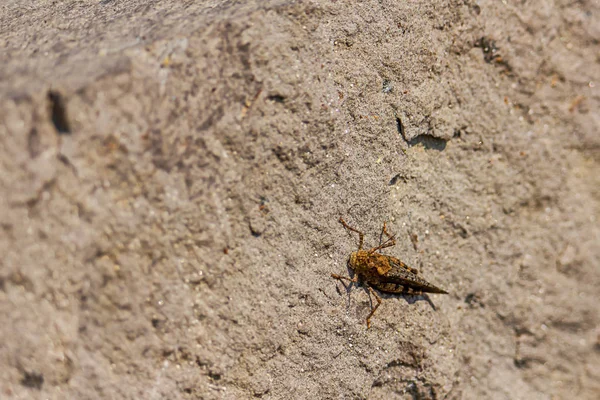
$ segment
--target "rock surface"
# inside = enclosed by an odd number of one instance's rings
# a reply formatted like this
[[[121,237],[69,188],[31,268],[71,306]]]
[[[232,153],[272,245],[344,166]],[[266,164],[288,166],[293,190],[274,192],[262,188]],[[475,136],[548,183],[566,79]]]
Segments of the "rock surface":
[[[600,388],[600,135],[600,7],[593,1],[570,2],[557,0],[507,1],[227,1],[5,0],[0,10],[0,396],[5,399],[126,398],[134,399],[355,398],[390,399],[597,399]],[[386,296],[368,331],[363,322],[370,309],[369,294],[358,285],[347,290],[329,274],[346,274],[346,258],[358,243],[337,221],[340,215],[366,233],[367,244],[377,243],[384,220],[399,242],[385,251],[405,261],[451,294],[425,297]]]

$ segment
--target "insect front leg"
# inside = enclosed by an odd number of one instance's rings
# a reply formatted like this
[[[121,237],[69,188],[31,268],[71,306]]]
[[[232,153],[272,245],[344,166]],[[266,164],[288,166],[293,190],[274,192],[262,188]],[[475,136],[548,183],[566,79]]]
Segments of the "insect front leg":
[[[339,280],[342,281],[342,280],[346,280],[352,283],[357,283],[358,281],[358,277],[356,274],[352,279],[348,277],[343,276],[336,274],[331,274],[331,277]]]
[[[340,217],[339,220],[340,223],[348,230],[358,233],[359,237],[359,245],[358,250],[362,250],[364,235],[364,234],[356,229],[351,227],[344,221],[342,217]]]
[[[368,286],[369,291],[374,295],[377,301],[377,305],[373,308],[371,312],[367,317],[366,321],[367,325],[367,329],[371,328],[370,327],[370,319],[374,314],[375,312],[382,302],[381,298],[377,295],[377,293],[371,288],[373,287]]]

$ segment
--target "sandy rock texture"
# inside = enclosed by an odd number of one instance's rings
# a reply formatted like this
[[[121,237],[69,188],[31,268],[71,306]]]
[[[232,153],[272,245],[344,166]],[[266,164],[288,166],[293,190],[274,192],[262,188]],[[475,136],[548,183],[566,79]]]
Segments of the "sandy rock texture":
[[[600,392],[600,7],[596,1],[537,0],[289,1],[3,0],[0,10],[0,398],[10,399],[597,399]],[[368,246],[377,243],[384,220],[399,243],[384,251],[419,269],[426,279],[448,291],[449,295],[385,296],[369,331],[364,324],[372,303],[361,285],[346,288],[329,274],[347,274],[346,259],[359,242],[337,222],[340,216],[365,233]]]

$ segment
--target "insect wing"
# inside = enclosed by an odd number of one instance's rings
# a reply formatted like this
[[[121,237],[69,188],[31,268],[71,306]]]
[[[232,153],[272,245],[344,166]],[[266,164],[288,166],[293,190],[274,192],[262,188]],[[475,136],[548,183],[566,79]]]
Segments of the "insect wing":
[[[392,264],[391,270],[387,273],[383,279],[385,283],[392,284],[396,286],[403,286],[403,292],[417,291],[433,293],[439,293],[446,294],[447,292],[426,281],[415,273],[411,272],[411,268],[407,266],[399,260],[392,257],[390,257],[390,264]],[[395,290],[394,292],[399,292]]]

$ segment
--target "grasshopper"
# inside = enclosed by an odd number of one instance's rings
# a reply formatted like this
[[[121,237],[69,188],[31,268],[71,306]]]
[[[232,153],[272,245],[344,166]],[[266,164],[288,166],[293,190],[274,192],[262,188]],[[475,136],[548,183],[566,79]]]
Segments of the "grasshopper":
[[[397,258],[379,253],[382,249],[396,245],[395,237],[389,234],[384,221],[381,236],[386,235],[388,239],[379,245],[368,250],[363,249],[364,234],[356,229],[351,227],[340,217],[339,221],[345,229],[359,234],[359,243],[358,250],[351,253],[348,260],[348,265],[354,272],[355,277],[351,278],[331,273],[331,277],[341,281],[346,280],[355,284],[360,280],[376,298],[377,302],[366,319],[367,329],[370,329],[370,320],[381,303],[381,299],[373,289],[373,287],[382,292],[397,294],[411,294],[418,295],[424,292],[446,294],[449,293],[428,282],[419,276],[419,271],[408,266]]]

